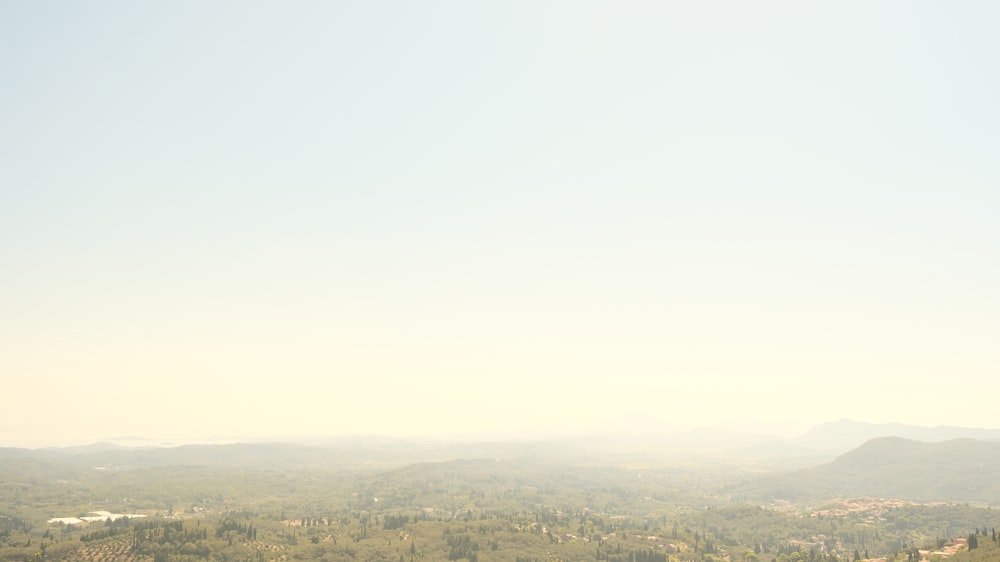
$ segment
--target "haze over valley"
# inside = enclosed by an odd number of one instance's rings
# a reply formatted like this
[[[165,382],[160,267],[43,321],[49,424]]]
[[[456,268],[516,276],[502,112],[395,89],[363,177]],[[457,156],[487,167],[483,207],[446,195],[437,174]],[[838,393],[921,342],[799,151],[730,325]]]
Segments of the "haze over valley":
[[[841,419],[789,440],[714,430],[635,437],[573,436],[490,441],[341,436],[301,443],[251,443],[125,446],[108,442],[74,448],[0,448],[0,475],[5,483],[0,499],[0,556],[12,561],[37,556],[73,560],[195,560],[383,559],[480,560],[725,560],[762,558],[774,560],[935,560],[945,557],[968,560],[1000,554],[993,532],[1000,495],[1000,430],[870,424]],[[916,441],[899,434],[942,440]],[[846,451],[838,447],[863,440]]]
[[[985,2],[617,2],[542,0],[530,2],[132,2],[0,2],[0,561],[55,560],[153,562],[430,561],[797,562],[971,562],[1000,559],[995,512],[1000,499],[1000,425],[995,392],[1000,353],[1000,167],[1000,72],[1000,4]]]

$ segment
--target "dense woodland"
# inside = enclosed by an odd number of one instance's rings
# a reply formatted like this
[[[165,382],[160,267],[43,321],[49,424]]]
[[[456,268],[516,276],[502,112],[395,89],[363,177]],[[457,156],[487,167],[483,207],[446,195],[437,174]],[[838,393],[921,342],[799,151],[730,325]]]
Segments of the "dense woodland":
[[[331,456],[314,449],[267,446],[232,446],[213,448],[146,451],[97,450],[62,453],[8,449],[0,453],[0,560],[57,560],[182,562],[192,560],[250,561],[323,560],[435,561],[444,560],[531,562],[539,561],[820,562],[886,558],[909,562],[942,556],[931,553],[963,537],[972,548],[955,561],[996,559],[998,514],[987,505],[838,496],[822,500],[751,497],[746,484],[771,478],[760,465],[744,462],[668,460],[638,466],[612,459],[537,454],[537,449],[508,447],[493,457],[416,462],[355,454]],[[134,516],[79,524],[49,523],[53,517],[84,517],[97,511]]]

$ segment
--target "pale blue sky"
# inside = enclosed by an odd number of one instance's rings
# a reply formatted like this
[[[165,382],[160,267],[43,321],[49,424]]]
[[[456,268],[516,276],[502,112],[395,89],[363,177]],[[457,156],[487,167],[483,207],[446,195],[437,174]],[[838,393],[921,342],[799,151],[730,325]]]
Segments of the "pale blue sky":
[[[577,2],[444,2],[6,2],[0,5],[0,416],[0,446],[82,442],[123,434],[190,439],[236,434],[496,432],[591,427],[639,414],[682,426],[740,421],[787,429],[835,419],[999,427],[993,390],[1000,360],[1000,165],[996,156],[1000,128],[999,7],[991,2]]]

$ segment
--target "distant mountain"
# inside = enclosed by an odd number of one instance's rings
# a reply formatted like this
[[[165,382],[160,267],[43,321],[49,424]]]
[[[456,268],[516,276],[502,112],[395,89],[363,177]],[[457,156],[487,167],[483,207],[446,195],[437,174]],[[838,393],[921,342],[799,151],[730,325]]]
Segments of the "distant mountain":
[[[123,447],[111,442],[99,442],[94,444],[64,447],[47,447],[38,450],[42,453],[57,456],[69,456],[106,453],[110,451],[117,451],[125,449]]]
[[[893,436],[928,442],[939,442],[959,438],[971,438],[1000,444],[1000,430],[947,427],[930,428],[900,424],[876,424],[842,420],[818,426],[792,440],[717,427],[681,431],[651,423],[626,431],[620,426],[594,429],[592,433],[530,438],[484,439],[425,439],[362,435],[333,437],[291,438],[269,443],[249,438],[245,441],[195,445],[157,446],[157,442],[133,436],[121,437],[86,446],[34,449],[0,449],[0,459],[27,458],[78,468],[136,468],[176,466],[275,468],[291,467],[392,468],[420,462],[440,462],[458,459],[487,459],[564,464],[611,464],[652,467],[682,462],[711,463],[735,462],[763,471],[793,469],[827,462],[873,438]]]
[[[1000,506],[1000,442],[960,439],[934,443],[921,442],[895,437],[883,437],[870,440],[861,446],[838,457],[831,463],[780,475],[771,476],[733,488],[734,492],[753,499],[823,500],[848,497],[872,497],[895,498],[916,501],[981,502]]]
[[[128,448],[106,443],[98,443],[93,445],[59,448],[49,448],[33,450],[23,449],[6,449],[0,453],[0,459],[18,456],[64,465],[91,468],[95,467],[144,468],[162,466],[252,466],[271,467],[292,463],[299,465],[330,460],[335,456],[324,450],[300,445],[272,444],[190,445],[174,447],[140,448]]]
[[[172,447],[123,447],[108,443],[73,447],[34,449],[0,448],[0,474],[7,467],[33,462],[43,462],[55,467],[73,467],[77,469],[128,469],[162,467],[204,467],[265,469],[304,468],[391,468],[419,462],[440,462],[458,459],[488,459],[519,460],[529,462],[572,463],[590,462],[594,460],[572,444],[557,442],[432,443],[413,441],[358,438],[329,443],[326,447],[286,443],[244,443],[176,446]]]
[[[895,423],[875,424],[843,419],[838,421],[816,426],[804,434],[792,440],[793,445],[819,450],[843,452],[853,449],[872,439],[880,437],[897,437],[926,442],[940,442],[949,440],[966,438],[987,441],[1000,441],[1000,429],[965,428],[948,426],[926,427]]]

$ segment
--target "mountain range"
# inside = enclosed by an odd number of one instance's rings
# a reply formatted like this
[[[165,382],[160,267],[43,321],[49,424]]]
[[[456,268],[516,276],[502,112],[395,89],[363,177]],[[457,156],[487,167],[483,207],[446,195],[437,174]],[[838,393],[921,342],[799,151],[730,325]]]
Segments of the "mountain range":
[[[125,447],[110,441],[77,447],[32,449],[0,448],[0,474],[35,474],[59,479],[68,470],[130,470],[161,467],[199,467],[269,469],[320,467],[324,468],[389,469],[473,459],[505,461],[505,466],[538,467],[652,467],[678,463],[693,466],[753,465],[755,469],[743,472],[754,476],[723,490],[737,501],[768,502],[780,499],[806,501],[865,496],[911,500],[986,503],[1000,506],[1000,430],[956,427],[924,427],[899,424],[872,424],[842,420],[816,427],[793,440],[714,429],[664,435],[545,438],[532,441],[425,441],[378,437],[345,437],[301,443],[239,443],[204,445]]]
[[[932,443],[964,438],[988,441],[1000,441],[1000,429],[969,428],[950,426],[927,427],[895,423],[874,424],[844,419],[838,421],[824,424],[814,427],[805,433],[791,440],[791,444],[812,449],[832,451],[839,453],[855,448],[872,439],[880,437],[899,437],[912,440]]]

